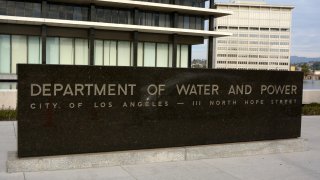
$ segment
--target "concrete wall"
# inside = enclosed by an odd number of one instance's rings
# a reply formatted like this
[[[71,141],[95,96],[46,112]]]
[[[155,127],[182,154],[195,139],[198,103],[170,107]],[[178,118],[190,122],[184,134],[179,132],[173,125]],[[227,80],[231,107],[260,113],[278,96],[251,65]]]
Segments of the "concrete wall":
[[[303,93],[303,104],[318,103],[320,103],[320,90],[304,90]]]
[[[0,90],[0,109],[16,109],[17,101],[17,90]]]
[[[0,90],[0,109],[16,109],[17,99],[17,90]],[[303,93],[303,104],[318,103],[320,103],[320,90],[304,90]]]

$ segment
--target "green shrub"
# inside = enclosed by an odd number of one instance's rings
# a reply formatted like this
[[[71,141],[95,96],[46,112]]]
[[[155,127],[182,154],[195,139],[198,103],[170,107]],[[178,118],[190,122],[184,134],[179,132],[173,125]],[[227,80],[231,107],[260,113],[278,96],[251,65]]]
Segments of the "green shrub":
[[[1,109],[0,112],[0,122],[1,120],[4,121],[9,121],[16,120],[16,110],[7,110]]]
[[[320,115],[320,104],[314,103],[305,105],[304,106],[302,109],[302,114],[305,115]]]

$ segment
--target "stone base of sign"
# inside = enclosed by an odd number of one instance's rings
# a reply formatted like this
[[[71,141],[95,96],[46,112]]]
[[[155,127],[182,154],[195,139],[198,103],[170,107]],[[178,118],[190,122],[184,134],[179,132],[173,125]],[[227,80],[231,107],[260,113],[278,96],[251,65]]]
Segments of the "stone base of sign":
[[[54,156],[23,158],[17,158],[17,152],[8,152],[7,169],[8,173],[21,172],[44,171],[89,168],[128,165],[160,162],[181,161],[215,158],[220,158],[240,156],[246,156],[267,154],[280,153],[298,152],[306,150],[306,140],[299,138],[297,139],[275,140],[237,143],[223,144],[210,145],[186,147],[170,148],[158,149],[142,150],[126,151],[102,153],[84,154]]]

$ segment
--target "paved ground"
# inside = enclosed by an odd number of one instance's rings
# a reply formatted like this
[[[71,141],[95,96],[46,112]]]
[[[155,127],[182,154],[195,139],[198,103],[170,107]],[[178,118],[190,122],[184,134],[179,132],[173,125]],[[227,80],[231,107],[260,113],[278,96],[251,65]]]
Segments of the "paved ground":
[[[87,180],[126,179],[152,180],[153,179],[179,179],[183,180],[196,179],[220,179],[224,180],[241,179],[245,180],[270,179],[290,179],[305,180],[309,179],[320,180],[320,115],[313,117],[303,117],[302,126],[302,137],[308,139],[309,151],[294,153],[256,156],[202,160],[182,162],[156,163],[142,165],[120,166],[104,168],[73,170],[38,172],[22,173],[16,173],[10,174],[6,173],[6,168],[5,164],[7,157],[7,151],[17,151],[16,141],[17,143],[16,122],[0,122],[0,180]]]

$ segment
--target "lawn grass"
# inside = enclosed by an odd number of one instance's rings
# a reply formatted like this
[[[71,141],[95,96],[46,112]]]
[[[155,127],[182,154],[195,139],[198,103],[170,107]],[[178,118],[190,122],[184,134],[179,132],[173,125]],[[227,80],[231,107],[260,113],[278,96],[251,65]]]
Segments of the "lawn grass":
[[[0,112],[0,121],[12,121],[16,120],[16,110],[11,110],[1,109]]]
[[[320,115],[320,104],[314,103],[310,104],[308,104],[303,106],[302,110],[302,114],[305,115]]]

